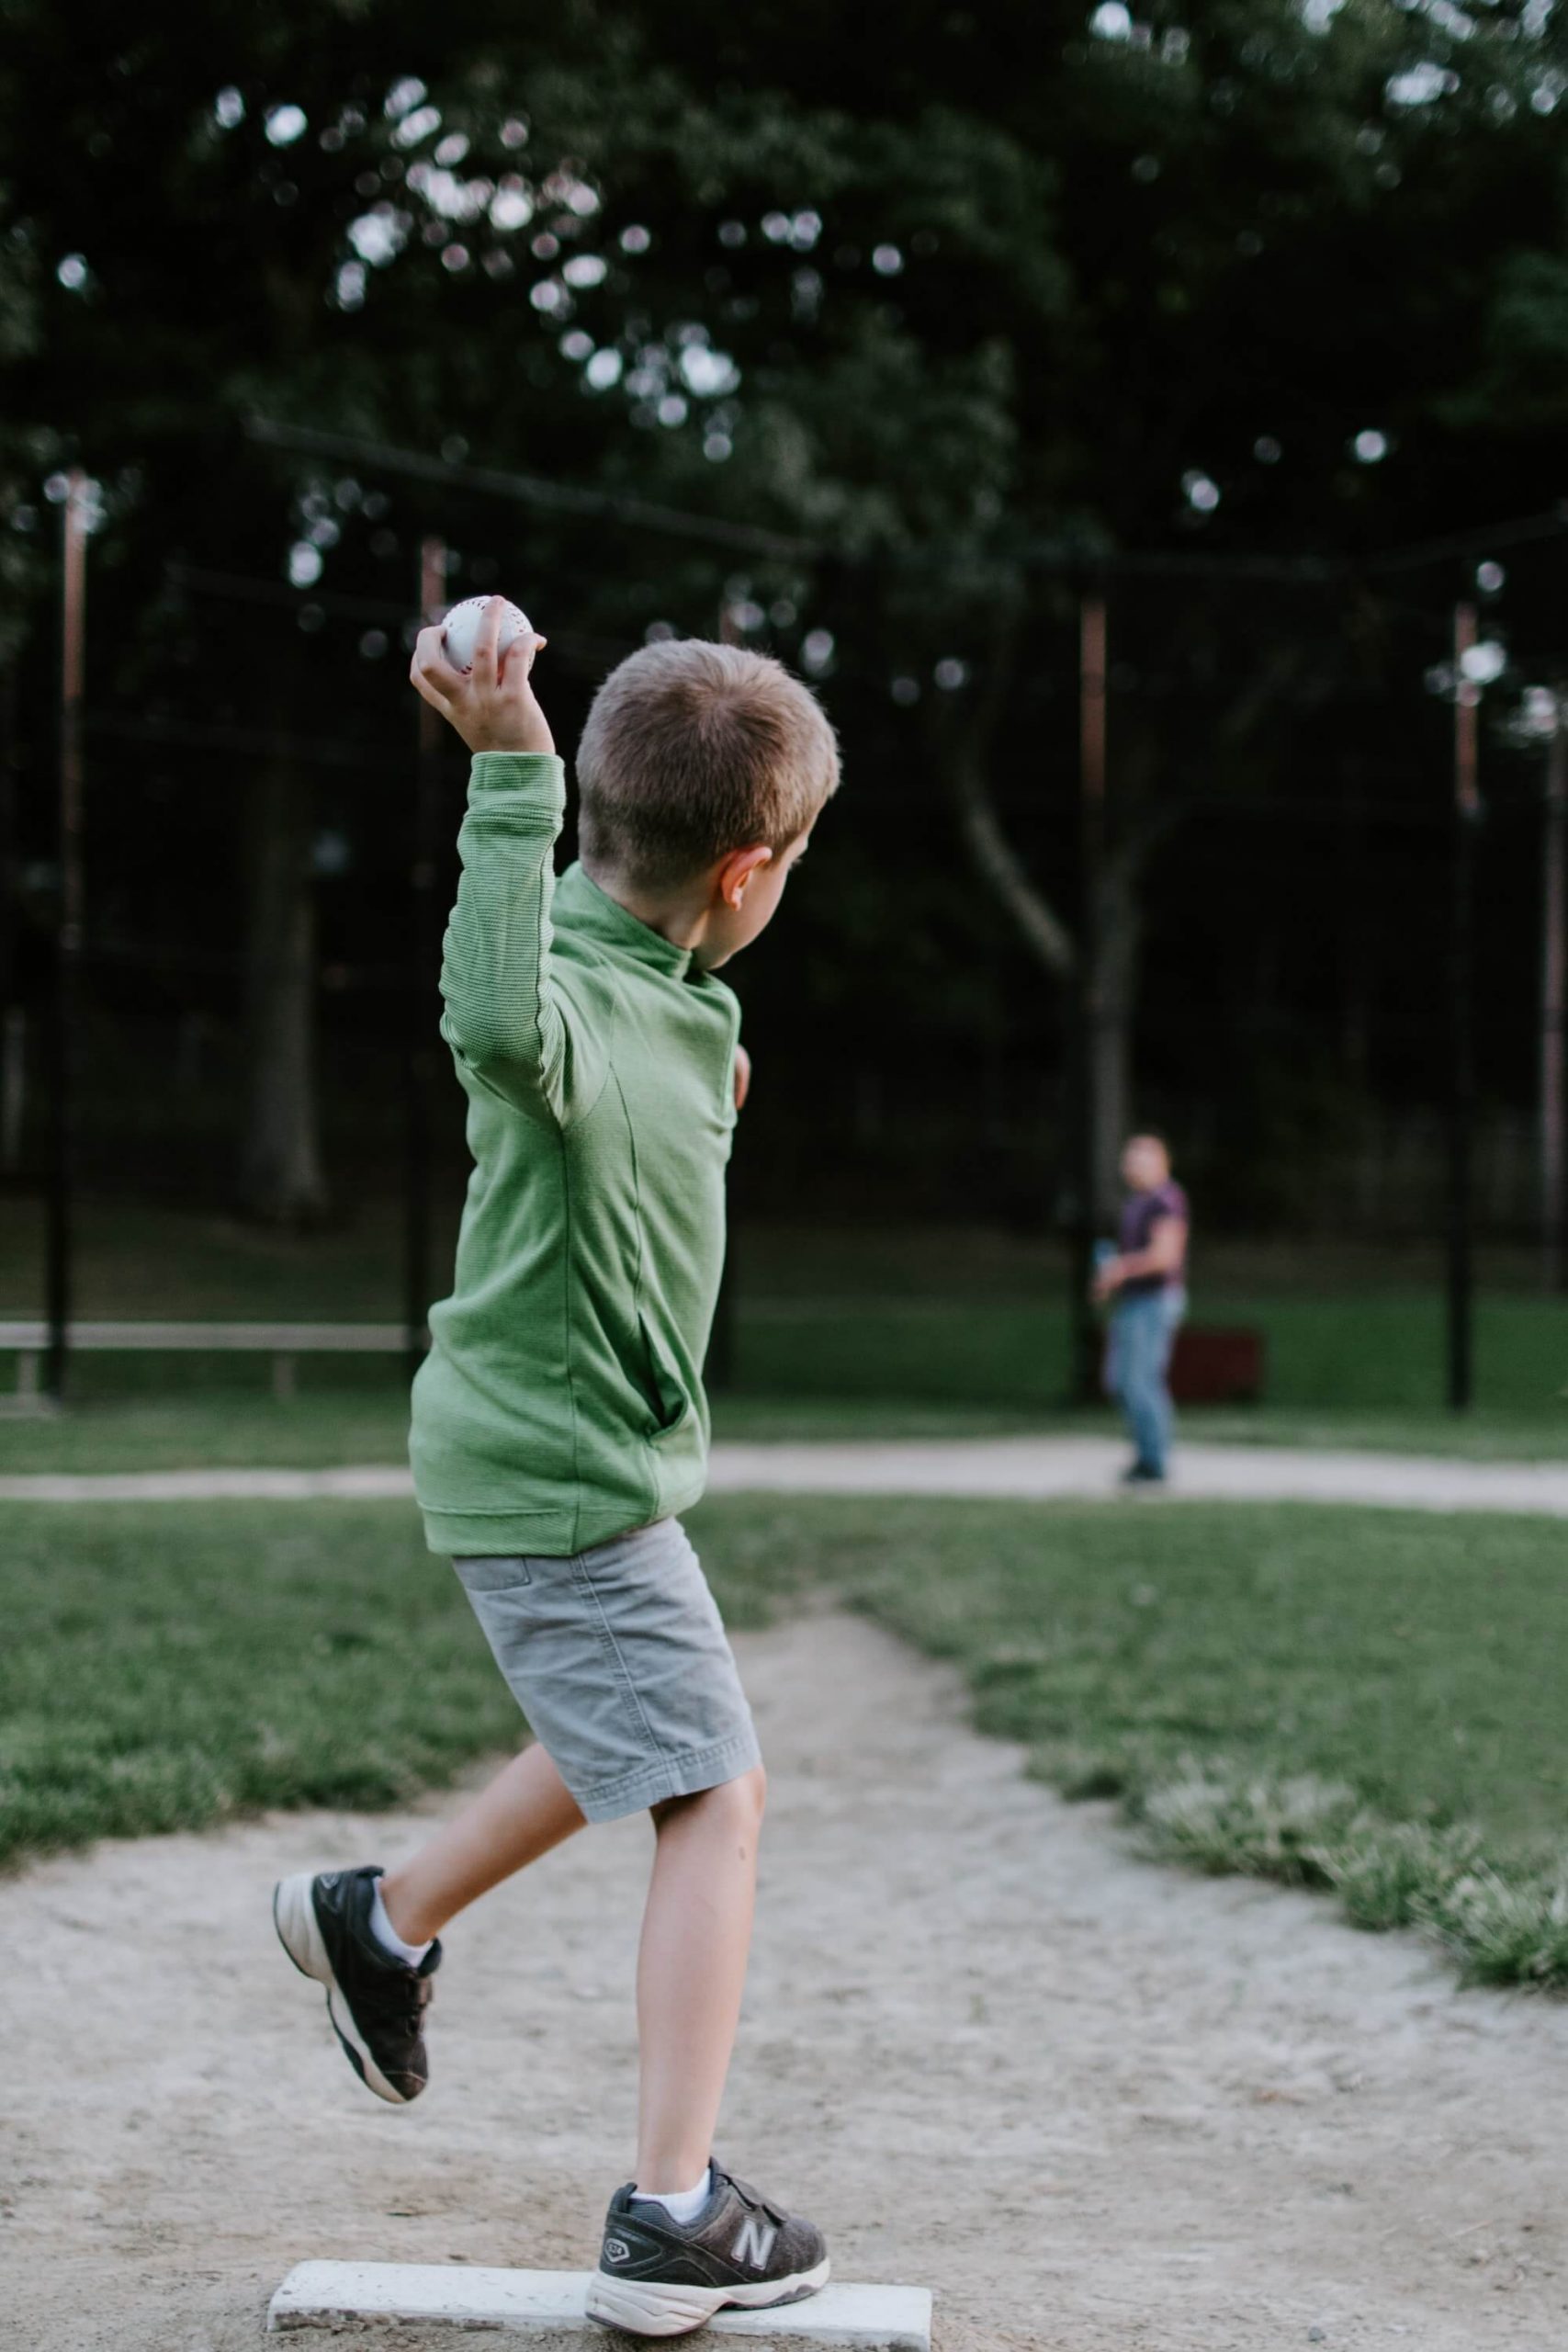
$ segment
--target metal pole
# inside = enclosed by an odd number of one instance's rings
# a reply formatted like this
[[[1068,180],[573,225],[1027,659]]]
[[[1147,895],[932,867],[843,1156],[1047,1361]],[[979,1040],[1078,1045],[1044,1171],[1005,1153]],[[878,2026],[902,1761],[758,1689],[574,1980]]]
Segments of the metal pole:
[[[412,897],[405,1048],[404,1301],[407,1361],[411,1376],[423,1359],[427,1345],[426,1317],[431,1295],[432,1163],[430,1094],[433,1074],[439,947],[437,834],[441,815],[442,722],[438,712],[419,700],[410,876]],[[446,548],[443,538],[431,534],[421,542],[420,615],[427,625],[440,618],[446,606]]]
[[[12,662],[0,671],[0,1173],[10,1175],[20,1170],[27,1062],[27,1021],[19,995],[19,962],[17,941],[19,898],[18,879],[17,669]]]
[[[734,1385],[737,1353],[737,1306],[736,1238],[739,1221],[739,1204],[735,1178],[735,1160],[732,1155],[726,1191],[726,1246],[704,1370],[705,1385],[713,1392],[728,1390]],[[744,636],[735,620],[728,594],[720,596],[717,616],[717,639],[724,644],[744,643]]]
[[[49,1331],[45,1370],[45,1389],[57,1400],[63,1396],[69,1348],[73,1192],[76,1170],[75,1088],[84,904],[82,718],[85,680],[86,478],[79,467],[70,471],[62,511],[62,627],[59,718],[57,932],[46,1201],[46,1317]]]
[[[1089,1296],[1098,1218],[1103,1205],[1099,1197],[1098,1137],[1098,1050],[1100,1023],[1100,908],[1105,835],[1107,718],[1107,616],[1104,594],[1095,590],[1082,595],[1079,618],[1080,809],[1080,926],[1077,1001],[1077,1210],[1071,1257],[1073,1359],[1073,1390],[1079,1402],[1091,1401],[1099,1392],[1100,1330]]]
[[[1559,695],[1555,729],[1548,743],[1544,817],[1540,1068],[1540,1156],[1543,1282],[1549,1292],[1564,1288],[1564,1107],[1563,1057],[1565,1002],[1568,998],[1568,706]]]
[[[1477,780],[1477,713],[1482,690],[1465,675],[1465,658],[1477,640],[1477,613],[1474,604],[1463,601],[1455,605],[1453,623],[1455,697],[1450,954],[1450,1086],[1447,1335],[1447,1392],[1450,1409],[1467,1410],[1473,1395],[1472,1139],[1475,1104],[1473,1012],[1473,932],[1474,842],[1481,808]]]

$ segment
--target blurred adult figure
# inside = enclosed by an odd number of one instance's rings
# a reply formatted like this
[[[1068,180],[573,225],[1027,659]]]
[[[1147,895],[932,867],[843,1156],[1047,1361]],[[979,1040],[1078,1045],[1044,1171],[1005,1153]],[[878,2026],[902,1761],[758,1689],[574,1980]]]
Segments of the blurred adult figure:
[[[1131,1136],[1122,1152],[1121,1171],[1127,1195],[1121,1216],[1117,1248],[1097,1266],[1094,1295],[1111,1307],[1104,1379],[1107,1392],[1120,1403],[1135,1449],[1122,1483],[1134,1486],[1163,1483],[1168,1475],[1173,1417],[1168,1376],[1171,1355],[1187,1305],[1186,1271],[1190,1218],[1187,1195],[1173,1179],[1169,1151],[1163,1137],[1146,1134]]]

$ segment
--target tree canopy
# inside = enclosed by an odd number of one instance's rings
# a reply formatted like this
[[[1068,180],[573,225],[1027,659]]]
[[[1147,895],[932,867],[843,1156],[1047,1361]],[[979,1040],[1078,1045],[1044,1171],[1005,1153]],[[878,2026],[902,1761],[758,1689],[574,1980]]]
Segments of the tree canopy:
[[[1101,0],[1094,6],[912,5],[869,22],[815,0],[655,9],[637,0],[567,0],[547,17],[446,14],[418,0],[285,0],[197,12],[0,3],[0,628],[17,645],[48,570],[43,481],[78,459],[102,485],[101,568],[126,579],[111,686],[145,708],[175,695],[196,639],[164,560],[407,610],[413,537],[439,499],[341,458],[256,442],[252,420],[423,453],[692,517],[656,541],[618,530],[613,562],[586,561],[581,517],[530,515],[530,555],[565,566],[585,671],[655,623],[733,627],[823,680],[866,768],[938,779],[956,719],[998,775],[1051,718],[1028,629],[1061,617],[1057,567],[1111,555],[1339,559],[1557,504],[1568,410],[1568,12],[1535,0]],[[844,880],[863,935],[897,924],[906,940],[900,984],[940,1010],[980,984],[953,948],[965,925],[930,845],[930,802],[896,913],[874,864]],[[1239,718],[1263,655],[1248,644],[1205,757],[1252,759]],[[1189,669],[1217,662],[1215,629],[1175,598],[1165,636]],[[1132,808],[1153,739],[1129,708],[1113,732]],[[279,687],[226,664],[223,715],[254,718]]]
[[[1021,537],[1077,537],[1085,545],[1341,548],[1546,503],[1568,389],[1562,96],[1568,85],[1568,28],[1551,6],[1252,0],[1066,8],[910,6],[893,25],[853,27],[819,0],[752,9],[572,5],[524,27],[447,18],[420,0],[143,15],[10,2],[0,105],[5,200],[0,340],[13,464],[81,451],[123,511],[201,475],[194,455],[253,410],[425,448],[459,440],[488,462],[638,487],[807,534],[840,556],[913,544],[989,556]]]

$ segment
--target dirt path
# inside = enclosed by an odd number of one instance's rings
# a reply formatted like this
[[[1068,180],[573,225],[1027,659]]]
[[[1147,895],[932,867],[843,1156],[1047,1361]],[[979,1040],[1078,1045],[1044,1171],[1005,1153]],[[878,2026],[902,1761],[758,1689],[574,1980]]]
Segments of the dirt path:
[[[1127,1457],[1124,1443],[1102,1437],[718,1443],[710,1457],[709,1491],[923,1495],[981,1498],[1111,1498]],[[1443,1511],[1474,1510],[1568,1516],[1568,1462],[1473,1462],[1461,1458],[1275,1446],[1193,1443],[1179,1447],[1170,1492],[1191,1498],[1337,1502]],[[0,1476],[0,1499],[69,1504],[97,1500],[406,1498],[413,1493],[407,1468],[387,1464],[307,1470],[270,1468]]]
[[[1568,2243],[1562,2201],[1568,2007],[1461,1991],[1411,1940],[1358,1937],[1311,1897],[1188,1878],[1134,1860],[1100,1808],[1069,1809],[1021,1776],[1015,1751],[969,1734],[951,1679],[861,1623],[832,1617],[741,1641],[774,1777],[760,1942],[723,2148],[733,2163],[814,2210],[831,2231],[840,2277],[932,2284],[942,2352],[1255,2352],[1276,2344],[1547,2352],[1568,2334]],[[37,2352],[258,2352],[266,2294],[306,2255],[575,2266],[592,2258],[598,2213],[626,2159],[633,2117],[628,1984],[648,1834],[638,1822],[588,1835],[485,1904],[453,1933],[432,2033],[436,2086],[417,2109],[393,2112],[360,2093],[329,2041],[316,1998],[273,1947],[265,1898],[274,1872],[319,1861],[396,1856],[421,1834],[418,1813],[377,1820],[286,1815],[220,1835],[139,1841],[44,1865],[3,1889],[9,1966],[0,2338]],[[455,2341],[405,2334],[403,2352]]]

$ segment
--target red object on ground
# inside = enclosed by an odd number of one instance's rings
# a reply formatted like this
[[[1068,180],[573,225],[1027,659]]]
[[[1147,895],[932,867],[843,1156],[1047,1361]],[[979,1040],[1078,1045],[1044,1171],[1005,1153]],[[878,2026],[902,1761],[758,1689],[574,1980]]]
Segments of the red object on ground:
[[[1266,1354],[1263,1332],[1250,1327],[1207,1327],[1200,1324],[1185,1326],[1179,1331],[1169,1377],[1172,1394],[1178,1404],[1228,1404],[1258,1402],[1262,1398],[1265,1382]]]

